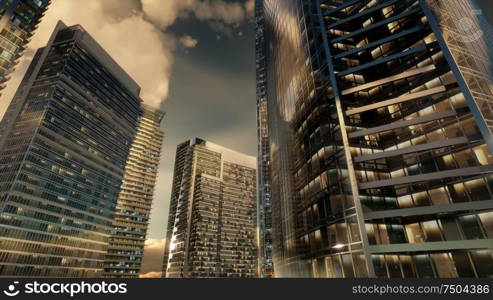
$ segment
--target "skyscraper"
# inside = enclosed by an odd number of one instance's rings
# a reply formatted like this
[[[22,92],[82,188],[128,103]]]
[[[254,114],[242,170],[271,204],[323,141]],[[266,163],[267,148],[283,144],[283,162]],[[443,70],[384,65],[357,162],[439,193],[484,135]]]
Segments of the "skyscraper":
[[[117,202],[113,232],[110,238],[108,252],[105,264],[105,276],[127,278],[138,277],[141,266],[146,236],[150,215],[164,134],[160,127],[161,122],[164,116],[164,112],[143,104],[143,113],[138,125],[138,129],[133,142],[127,161],[120,193]]]
[[[271,174],[273,225],[273,258],[276,277],[493,277],[493,166],[491,129],[493,94],[492,29],[472,0],[362,0],[340,1],[308,0],[264,0],[267,83],[268,121],[271,158]]]
[[[256,206],[256,159],[201,139],[196,138],[178,145],[177,149],[169,214],[163,272],[163,277],[255,277],[257,273]]]
[[[7,0],[0,3],[0,91],[5,88],[5,82],[9,79],[9,75],[13,70],[24,50],[45,11],[52,0]]]
[[[270,194],[270,152],[268,131],[266,87],[265,51],[264,24],[262,4],[262,0],[256,0],[255,5],[256,31],[256,94],[257,116],[257,137],[258,141],[257,176],[257,220],[259,231],[259,249],[258,253],[259,265],[259,275],[262,277],[273,277],[272,252],[272,238],[271,234],[272,222],[272,212]]]
[[[46,47],[38,50],[2,121],[3,134],[0,156],[0,276],[85,277],[102,275],[104,261],[113,224],[115,209],[127,159],[141,113],[139,96],[140,88],[80,25],[68,27],[59,21]]]

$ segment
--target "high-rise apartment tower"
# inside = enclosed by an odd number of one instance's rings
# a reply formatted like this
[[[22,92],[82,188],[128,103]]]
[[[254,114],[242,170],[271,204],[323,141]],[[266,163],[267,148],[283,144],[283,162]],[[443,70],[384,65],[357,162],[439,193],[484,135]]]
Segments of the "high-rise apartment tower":
[[[143,113],[126,163],[123,181],[116,208],[113,233],[110,238],[108,252],[105,264],[105,276],[127,278],[138,277],[143,257],[144,248],[157,176],[164,134],[160,127],[164,112],[143,104]]]
[[[195,138],[179,145],[177,149],[169,214],[163,272],[163,277],[257,277],[257,270],[256,187],[256,158],[223,147],[201,139]]]
[[[68,27],[59,21],[46,47],[37,51],[1,123],[0,152],[0,276],[83,277],[101,276],[113,223],[116,205],[130,148],[132,144],[141,112],[139,94],[140,88],[85,30],[78,25]]]
[[[14,69],[27,44],[50,3],[52,0],[6,0],[0,2],[0,91],[5,88],[6,82],[10,79],[9,75]]]

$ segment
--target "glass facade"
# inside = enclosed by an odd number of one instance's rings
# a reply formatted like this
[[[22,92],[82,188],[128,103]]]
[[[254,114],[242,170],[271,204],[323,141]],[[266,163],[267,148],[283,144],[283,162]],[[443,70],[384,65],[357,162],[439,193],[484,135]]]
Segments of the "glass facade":
[[[114,214],[127,159],[141,113],[139,93],[140,88],[109,56],[83,28],[77,25],[68,27],[59,21],[46,47],[38,50],[1,124],[3,134],[1,138],[0,165],[0,276],[57,277],[98,277],[102,275],[104,261],[113,224]]]
[[[256,0],[255,5],[256,31],[256,89],[257,121],[258,154],[257,163],[257,204],[259,236],[259,249],[258,253],[259,263],[259,275],[262,277],[273,277],[272,251],[272,211],[270,195],[271,194],[270,181],[270,152],[268,131],[266,85],[265,53],[264,22],[262,0]]]
[[[256,277],[257,273],[256,188],[256,158],[230,150],[207,141],[196,138],[179,145],[177,149],[168,224],[163,270],[163,277]]]
[[[51,1],[49,0],[4,0],[0,2],[0,91],[5,87],[5,82],[9,79],[9,75],[13,70],[32,35],[36,27]]]
[[[491,59],[491,29],[482,16],[473,15],[475,4],[468,0],[448,1],[380,0],[325,1],[319,0],[264,0],[265,23],[268,122],[271,159],[273,230],[273,254],[275,277],[493,277],[493,241],[490,234],[493,205],[493,157],[489,148],[491,137],[488,125],[489,100],[492,96],[490,80]],[[471,40],[450,37],[458,22],[468,23],[468,30],[483,32]],[[455,14],[466,11],[473,13],[458,19]],[[467,43],[476,43],[484,47],[471,46]]]
[[[164,134],[160,127],[165,113],[156,109],[143,104],[143,113],[128,157],[122,184],[116,208],[114,226],[109,242],[108,253],[106,258],[104,275],[108,277],[130,278],[139,276],[143,256],[144,248],[158,170]]]

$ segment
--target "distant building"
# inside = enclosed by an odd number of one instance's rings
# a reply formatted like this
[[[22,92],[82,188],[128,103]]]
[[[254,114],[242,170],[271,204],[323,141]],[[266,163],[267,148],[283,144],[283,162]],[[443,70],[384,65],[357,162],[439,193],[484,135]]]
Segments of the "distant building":
[[[264,34],[266,46],[266,77],[269,138],[270,142],[273,256],[275,277],[493,277],[493,30],[473,0],[264,0]]]
[[[115,227],[109,242],[109,246],[105,264],[105,276],[126,278],[138,277],[142,262],[146,237],[157,176],[164,133],[159,127],[164,116],[163,111],[144,105],[142,117],[139,122],[138,129],[128,157],[121,189],[117,204],[114,223]]]
[[[27,44],[32,36],[47,8],[50,4],[52,0],[6,0],[0,2],[0,91],[5,88],[6,82],[10,79],[9,74],[14,70],[19,58],[22,54]]]
[[[270,174],[270,154],[269,137],[267,108],[266,67],[266,48],[264,34],[264,17],[262,0],[256,0],[255,5],[256,31],[256,89],[257,123],[258,154],[257,163],[257,219],[259,230],[259,250],[258,254],[259,264],[259,273],[260,277],[273,277],[272,249],[272,216],[271,197]]]
[[[230,150],[207,141],[196,138],[179,145],[177,149],[169,214],[166,246],[163,267],[163,277],[257,277],[256,200],[256,158]]]
[[[0,276],[55,277],[98,277],[102,275],[104,261],[113,224],[116,203],[119,195],[127,159],[134,137],[141,112],[140,88],[80,25],[68,27],[59,21],[46,47],[37,51],[1,123],[2,132],[0,150]]]

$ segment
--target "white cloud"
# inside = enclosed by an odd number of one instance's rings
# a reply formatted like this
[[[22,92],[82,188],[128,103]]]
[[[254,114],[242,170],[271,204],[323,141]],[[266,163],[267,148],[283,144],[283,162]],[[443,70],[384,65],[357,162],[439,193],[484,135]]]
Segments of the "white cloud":
[[[141,0],[143,11],[149,19],[160,27],[165,28],[174,23],[175,20],[180,17],[194,17],[200,20],[207,21],[214,21],[226,24],[236,24],[242,22],[253,15],[253,0],[249,0],[244,4],[237,2],[228,2],[221,0],[168,0],[164,1],[160,0]]]
[[[166,1],[158,0],[141,0],[142,8],[147,18],[162,28],[166,28],[175,22],[178,17],[178,14],[187,6],[189,2],[193,2],[193,0],[164,0]]]
[[[173,61],[173,52],[178,41],[185,48],[195,47],[198,41],[186,35],[179,39],[171,34],[165,33],[167,28],[175,22],[177,18],[193,17],[208,22],[213,30],[219,31],[231,38],[239,24],[253,15],[254,1],[250,0],[243,2],[228,2],[220,0],[140,0],[142,11],[134,0],[64,0],[62,1],[53,1],[33,37],[19,63],[0,99],[0,115],[4,112],[19,84],[31,60],[36,49],[45,45],[58,20],[64,21],[67,25],[78,24],[82,25],[137,82],[141,87],[141,96],[147,104],[157,107],[168,97],[170,72]]]
[[[75,0],[65,0],[61,1],[53,1],[29,44],[28,49],[22,58],[17,70],[12,74],[12,78],[7,84],[8,88],[4,91],[0,105],[4,108],[10,101],[25,71],[33,56],[34,50],[45,45],[58,20],[62,20],[66,25],[81,24],[132,78],[142,87],[141,97],[147,104],[158,107],[168,94],[169,77],[173,60],[172,52],[175,44],[173,36],[164,34],[152,23],[144,19],[141,13],[132,12],[128,15],[113,18],[107,14],[112,10],[104,9],[109,5],[117,6],[121,0],[87,0],[83,1]]]
[[[165,239],[158,239],[150,238],[145,241],[145,249],[147,250],[164,249],[165,243]]]
[[[188,48],[192,48],[197,46],[198,42],[197,40],[193,38],[189,35],[183,35],[179,40],[180,44],[185,47]]]
[[[246,11],[244,7],[240,3],[234,2],[235,3],[215,0],[217,1],[195,1],[195,5],[193,8],[193,12],[198,19],[203,20],[219,20],[224,22],[228,24],[238,23],[242,21],[246,18]]]
[[[141,274],[140,273],[139,278],[161,278],[162,272],[147,272],[149,273]]]

